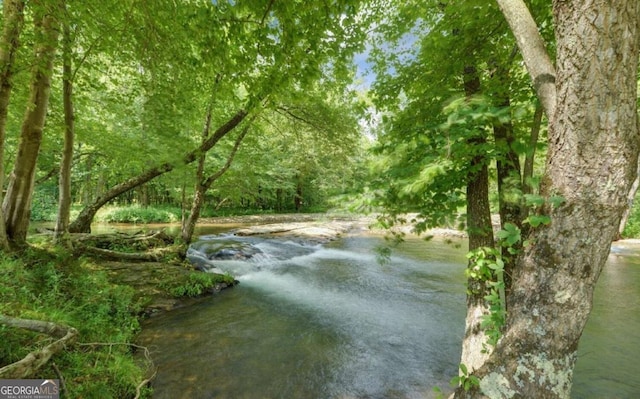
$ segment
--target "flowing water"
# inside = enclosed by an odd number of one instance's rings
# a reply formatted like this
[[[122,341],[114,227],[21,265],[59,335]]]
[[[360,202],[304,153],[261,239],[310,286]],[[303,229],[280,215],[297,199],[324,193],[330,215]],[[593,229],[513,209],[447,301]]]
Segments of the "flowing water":
[[[154,384],[154,398],[434,398],[433,387],[448,391],[450,377],[456,374],[464,325],[465,293],[463,273],[466,242],[410,239],[396,248],[387,263],[379,264],[375,249],[384,242],[380,237],[359,235],[346,237],[323,246],[311,246],[292,241],[206,236],[195,246],[199,248],[217,240],[240,240],[262,252],[248,260],[215,261],[216,266],[237,276],[239,285],[191,306],[153,318],[145,324],[139,341],[151,349],[158,372]],[[596,295],[594,314],[585,331],[574,381],[574,398],[633,398],[640,390],[637,363],[640,353],[639,344],[640,266],[639,248],[621,248],[612,256],[602,276]]]

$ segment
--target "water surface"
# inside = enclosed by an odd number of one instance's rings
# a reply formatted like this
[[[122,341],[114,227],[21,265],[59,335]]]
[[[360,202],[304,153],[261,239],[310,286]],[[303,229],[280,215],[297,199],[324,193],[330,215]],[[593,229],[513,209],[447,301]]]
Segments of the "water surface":
[[[238,276],[241,284],[191,307],[177,310],[150,320],[141,335],[141,343],[151,347],[158,371],[154,384],[154,398],[417,398],[433,397],[433,387],[449,390],[448,380],[456,374],[464,325],[465,304],[464,271],[466,242],[410,239],[395,250],[388,263],[379,264],[375,250],[384,241],[379,237],[363,235],[344,238],[324,246],[310,246],[291,241],[242,238],[261,250],[262,254],[248,261],[216,261],[217,266]],[[640,280],[640,248],[620,248],[611,256],[596,292],[594,313],[585,331],[575,375],[573,398],[632,398],[640,389],[636,360],[640,355],[638,347]],[[209,235],[208,240],[220,239]]]

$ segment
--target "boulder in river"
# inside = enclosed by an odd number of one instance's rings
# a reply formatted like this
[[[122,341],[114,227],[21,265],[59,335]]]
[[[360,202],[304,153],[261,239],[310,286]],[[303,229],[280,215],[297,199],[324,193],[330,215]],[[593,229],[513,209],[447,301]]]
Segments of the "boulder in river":
[[[202,240],[193,244],[194,249],[203,254],[210,260],[244,260],[249,259],[258,254],[263,253],[260,249],[254,246],[249,243],[230,240]]]

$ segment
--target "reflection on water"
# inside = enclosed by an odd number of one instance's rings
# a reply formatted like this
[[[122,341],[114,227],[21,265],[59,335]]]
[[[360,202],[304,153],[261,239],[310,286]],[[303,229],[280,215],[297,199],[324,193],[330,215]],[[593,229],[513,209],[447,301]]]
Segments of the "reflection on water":
[[[410,240],[397,248],[388,264],[378,264],[373,249],[383,241],[370,235],[343,238],[326,246],[302,246],[298,243],[244,238],[261,250],[262,256],[246,261],[216,261],[216,266],[238,275],[240,285],[188,308],[178,310],[149,320],[140,338],[141,343],[150,346],[159,370],[154,385],[156,398],[433,398],[433,386],[447,391],[449,378],[457,372],[465,309],[463,268],[466,243],[459,248],[441,241]],[[573,398],[629,398],[640,389],[635,364],[640,352],[637,346],[640,319],[637,315],[640,292],[640,258],[625,254],[611,256],[596,293],[594,313],[585,331],[575,378]]]

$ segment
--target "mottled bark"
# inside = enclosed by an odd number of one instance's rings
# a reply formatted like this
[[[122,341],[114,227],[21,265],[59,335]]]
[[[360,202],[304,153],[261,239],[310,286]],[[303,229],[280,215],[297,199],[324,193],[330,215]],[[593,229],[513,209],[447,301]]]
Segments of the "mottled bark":
[[[92,220],[99,209],[107,203],[120,195],[172,170],[177,166],[181,164],[188,164],[196,160],[199,154],[210,150],[221,139],[234,129],[237,125],[241,123],[247,115],[246,110],[240,110],[225,123],[218,128],[199,148],[188,153],[178,162],[170,163],[166,163],[147,169],[140,174],[125,181],[115,186],[108,190],[100,196],[92,203],[83,208],[76,220],[70,225],[69,231],[73,233],[85,233],[90,232]]]
[[[19,39],[24,23],[24,11],[25,1],[8,0],[3,3],[3,12],[4,26],[2,36],[0,40],[0,206],[3,202],[4,174],[4,146],[6,134],[6,124],[8,112],[8,107],[12,89],[13,69],[16,54],[20,46]],[[6,227],[4,213],[1,206],[0,207],[0,250],[9,251],[9,244],[6,231]]]
[[[50,83],[59,32],[59,23],[56,17],[59,10],[59,3],[55,2],[32,2],[34,13],[34,21],[36,36],[35,52],[28,104],[22,126],[18,150],[3,204],[7,235],[8,239],[16,245],[23,245],[26,239],[33,193],[36,164],[39,152],[48,105],[50,90]]]
[[[640,140],[637,119],[638,23],[640,19],[640,6],[636,0],[615,1],[555,1],[553,9],[557,44],[557,103],[549,127],[549,151],[541,191],[544,196],[561,195],[566,201],[558,208],[546,207],[542,211],[552,218],[551,224],[533,229],[528,237],[531,242],[519,260],[508,302],[507,329],[488,360],[475,374],[480,378],[480,387],[469,392],[458,389],[455,397],[528,398],[569,398],[578,343],[592,306],[593,291],[608,254],[626,204],[626,198],[636,173]]]
[[[72,39],[69,25],[65,22],[63,30],[63,97],[64,119],[65,128],[64,133],[64,142],[63,151],[59,174],[59,199],[57,219],[54,236],[54,240],[68,247],[72,246],[69,237],[69,229],[71,202],[71,171],[73,156],[74,137],[75,133],[74,121],[73,96],[72,65]]]

